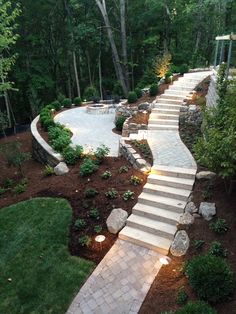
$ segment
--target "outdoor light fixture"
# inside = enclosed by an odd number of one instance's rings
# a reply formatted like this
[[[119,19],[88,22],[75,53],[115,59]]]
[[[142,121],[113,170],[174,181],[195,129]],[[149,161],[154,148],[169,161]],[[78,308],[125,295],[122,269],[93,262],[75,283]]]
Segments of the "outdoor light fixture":
[[[160,263],[163,265],[167,265],[171,262],[171,258],[170,258],[166,256],[163,256],[159,258]]]
[[[101,243],[105,240],[106,237],[103,235],[99,235],[95,237],[95,241]]]

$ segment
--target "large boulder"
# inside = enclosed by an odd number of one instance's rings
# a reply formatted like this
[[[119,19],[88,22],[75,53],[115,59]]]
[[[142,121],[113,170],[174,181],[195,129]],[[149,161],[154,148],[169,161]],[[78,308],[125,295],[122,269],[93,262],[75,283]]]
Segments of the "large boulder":
[[[171,254],[174,256],[180,256],[185,255],[189,247],[190,241],[188,236],[185,230],[181,230],[176,233],[174,240],[171,245],[170,250]]]
[[[151,108],[151,104],[146,102],[147,103],[142,103],[138,105],[138,110],[144,110],[149,111]]]
[[[185,208],[185,213],[191,213],[189,214],[197,213],[198,211],[197,207],[195,206],[194,202],[190,201],[192,202],[187,203],[186,207]]]
[[[214,178],[215,178],[216,174],[216,173],[209,171],[201,171],[196,174],[196,178],[199,180],[203,179],[204,180],[210,180]]]
[[[202,215],[204,219],[208,221],[212,219],[215,214],[216,216],[216,207],[215,203],[201,202],[199,209],[199,214],[201,214]]]
[[[61,162],[55,167],[54,168],[54,173],[59,176],[63,175],[69,172],[69,169],[66,164],[67,163]]]
[[[106,221],[107,227],[110,233],[117,234],[125,225],[128,217],[128,213],[124,210],[120,208],[114,208],[111,213],[108,217]]]
[[[187,213],[183,213],[180,217],[179,220],[178,224],[179,222],[179,226],[185,227],[189,228],[188,227],[194,223],[194,218],[189,212],[185,212]]]

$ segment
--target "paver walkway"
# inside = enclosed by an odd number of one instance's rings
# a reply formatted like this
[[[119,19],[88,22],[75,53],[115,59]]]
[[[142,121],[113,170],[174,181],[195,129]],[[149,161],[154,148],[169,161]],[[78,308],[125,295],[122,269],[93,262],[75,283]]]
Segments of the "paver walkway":
[[[164,97],[157,105],[158,119],[154,118],[147,133],[147,138],[153,154],[154,162],[153,169],[159,173],[149,175],[149,182],[144,186],[144,191],[139,197],[139,201],[133,209],[133,214],[129,217],[126,227],[120,232],[119,237],[128,240],[129,242],[118,239],[110,250],[83,286],[69,308],[67,314],[90,314],[94,313],[115,314],[137,314],[144,299],[153,281],[161,266],[159,259],[161,255],[150,248],[157,249],[163,254],[167,254],[174,234],[176,230],[176,224],[178,217],[183,211],[194,181],[196,166],[194,159],[181,140],[178,133],[178,123],[172,123],[173,115],[175,120],[179,113],[172,109],[172,113],[168,113],[169,107],[173,107],[174,99],[166,101]],[[174,93],[178,94],[179,90],[185,89],[180,81],[174,89]],[[184,86],[188,86],[188,78],[184,78]],[[204,73],[196,76],[204,78]],[[147,247],[143,247],[132,243],[138,243]],[[194,78],[190,77],[194,87]],[[168,123],[162,122],[166,119]],[[163,99],[165,108],[163,109]]]
[[[71,139],[73,145],[83,145],[85,152],[92,149],[95,150],[99,145],[103,144],[110,148],[109,156],[118,156],[119,142],[120,136],[112,132],[112,129],[116,126],[114,125],[115,111],[111,108],[109,114],[90,114],[86,112],[86,107],[81,107],[79,108],[75,108],[60,113],[55,117],[55,121],[65,125],[72,131],[73,135]]]

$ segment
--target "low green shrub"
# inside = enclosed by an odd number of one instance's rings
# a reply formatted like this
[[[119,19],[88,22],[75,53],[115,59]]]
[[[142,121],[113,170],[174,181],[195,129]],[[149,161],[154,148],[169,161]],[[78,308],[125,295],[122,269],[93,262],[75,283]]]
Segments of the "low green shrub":
[[[130,179],[130,183],[136,186],[141,184],[143,180],[140,178],[136,176],[132,175]]]
[[[123,173],[127,173],[129,171],[129,167],[125,166],[121,166],[118,171],[120,174]]]
[[[118,131],[122,131],[124,122],[125,122],[126,118],[127,117],[121,116],[119,116],[116,120],[115,124],[117,132]]]
[[[133,91],[132,91],[128,93],[128,103],[131,103],[129,104],[134,103],[136,102],[138,98],[136,93]]]
[[[51,141],[51,145],[53,149],[59,152],[63,152],[64,149],[71,143],[70,136],[67,135],[69,134],[63,134],[56,138]]]
[[[124,193],[122,197],[124,201],[127,201],[131,199],[134,199],[135,193],[129,190],[128,190],[125,192]]]
[[[79,171],[80,176],[88,176],[93,173],[97,171],[99,167],[98,166],[91,158],[85,158],[83,162],[80,166],[80,173]]]
[[[100,214],[99,210],[95,207],[93,208],[91,208],[89,212],[89,217],[90,217],[96,220],[99,220],[100,216]]]
[[[84,193],[85,197],[87,198],[91,198],[95,197],[98,193],[98,191],[96,189],[92,188],[87,188]]]
[[[6,190],[7,189],[11,188],[14,184],[14,180],[9,178],[7,178],[3,180],[3,186]]]
[[[189,72],[189,68],[187,64],[181,64],[183,65],[179,66],[179,72],[182,76],[184,73],[188,73]]]
[[[136,89],[134,90],[136,94],[138,99],[142,97],[142,90],[141,89],[137,87],[138,88],[134,88]]]
[[[84,99],[85,97],[86,101],[94,101],[94,100],[99,98],[99,95],[97,89],[93,86],[88,86],[85,90],[84,95]]]
[[[189,282],[192,287],[195,291],[198,297],[203,300],[213,303],[226,301],[230,296],[234,289],[234,276],[227,263],[222,259],[218,257],[211,255],[201,255],[194,258],[187,263],[186,268],[186,275],[188,276]]]
[[[51,103],[51,104],[56,111],[60,111],[61,107],[61,103],[57,100],[56,100]]]
[[[85,246],[88,247],[91,243],[92,240],[90,239],[92,238],[86,235],[83,235],[85,236],[81,236],[78,240],[78,242],[81,246]]]
[[[229,227],[224,219],[219,218],[214,222],[210,223],[210,229],[216,233],[219,234],[225,234],[229,229]]]
[[[150,86],[150,88],[149,93],[151,97],[152,95],[152,97],[157,95],[159,90],[159,88],[158,84],[154,83]]]
[[[0,196],[4,194],[7,190],[6,188],[2,187],[0,187]]]
[[[74,148],[73,148],[70,146],[68,146],[63,150],[62,155],[64,159],[65,162],[69,165],[75,165],[78,160],[82,157],[83,151],[83,147],[79,145],[78,145]]]
[[[111,172],[107,170],[106,172],[105,170],[104,174],[103,172],[101,176],[102,178],[103,179],[107,179],[111,177],[112,175],[112,173]]]
[[[21,194],[25,192],[27,188],[28,184],[28,180],[27,179],[23,179],[12,189],[14,190],[12,190],[14,194]]]
[[[105,194],[107,198],[114,199],[118,197],[118,193],[116,189],[112,188],[108,190]]]
[[[102,226],[100,225],[95,225],[94,228],[94,232],[97,233],[101,233],[102,229]]]
[[[208,304],[202,301],[198,301],[194,302],[190,301],[184,306],[180,309],[173,313],[176,314],[217,314],[217,312]]]
[[[219,242],[217,241],[213,241],[209,249],[209,253],[212,255],[225,258],[226,256],[227,258],[228,253],[227,249],[224,249],[223,245]]]
[[[70,98],[65,98],[62,102],[62,106],[65,108],[71,108],[72,104],[72,102]]]
[[[54,168],[49,165],[46,165],[43,172],[44,176],[50,176],[54,174]]]
[[[79,97],[75,97],[73,101],[74,105],[77,106],[81,106],[82,102],[81,98]]]
[[[120,97],[121,96],[123,96],[123,91],[122,86],[120,82],[121,81],[116,81],[118,82],[115,82],[112,93],[114,95],[116,95]]]
[[[50,106],[53,108],[54,107],[50,105],[49,105],[45,107],[40,111],[40,121],[45,130],[46,130],[50,127],[55,125],[52,115],[52,110],[51,112]]]
[[[176,303],[180,305],[182,305],[186,303],[188,299],[188,296],[184,288],[185,287],[181,287],[178,292],[176,299]]]
[[[103,144],[101,145],[95,150],[94,155],[96,157],[96,161],[99,163],[101,163],[104,159],[109,154],[110,150],[108,147]]]
[[[78,218],[75,222],[75,224],[74,224],[76,228],[76,229],[81,230],[86,226],[86,222],[85,219]]]

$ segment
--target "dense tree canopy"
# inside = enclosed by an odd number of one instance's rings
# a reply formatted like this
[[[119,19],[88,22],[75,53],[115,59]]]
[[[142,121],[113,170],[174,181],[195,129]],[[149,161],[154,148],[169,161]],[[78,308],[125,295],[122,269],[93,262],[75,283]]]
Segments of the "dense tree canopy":
[[[172,56],[172,64],[176,66],[186,64],[191,67],[205,66],[213,63],[214,39],[216,35],[220,35],[236,31],[236,3],[232,0],[99,0],[13,0],[9,1],[1,0],[1,6],[8,5],[7,13],[9,17],[13,14],[16,21],[12,20],[12,24],[18,23],[17,29],[12,28],[13,43],[7,47],[8,58],[18,55],[15,64],[5,78],[7,82],[13,81],[18,91],[9,91],[9,96],[17,122],[25,122],[32,118],[38,113],[40,108],[54,100],[61,94],[71,98],[78,96],[84,97],[85,89],[89,86],[96,87],[101,97],[108,97],[115,94],[118,85],[122,86],[124,95],[130,89],[152,83],[156,78],[154,68],[157,57],[169,52]],[[0,26],[0,38],[7,27],[1,11]],[[14,11],[19,5],[21,12],[19,16]],[[3,111],[5,104],[2,96],[0,106]],[[19,34],[18,41],[14,42]]]

